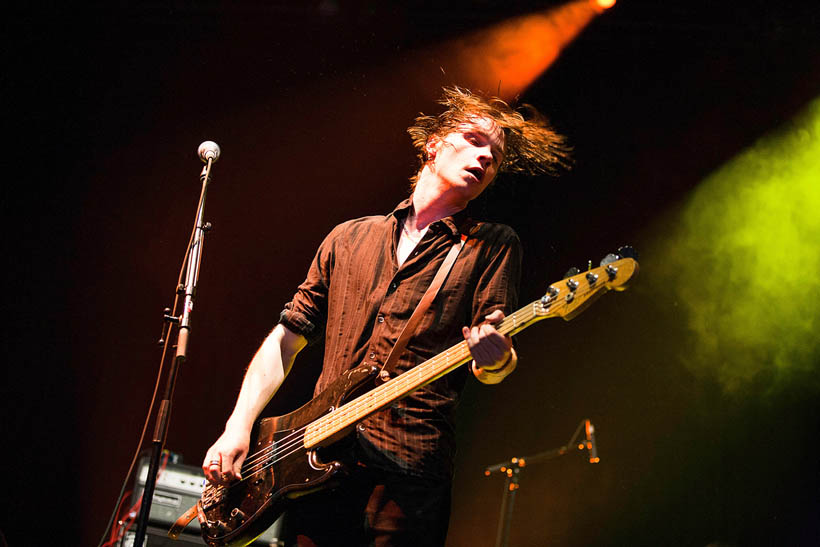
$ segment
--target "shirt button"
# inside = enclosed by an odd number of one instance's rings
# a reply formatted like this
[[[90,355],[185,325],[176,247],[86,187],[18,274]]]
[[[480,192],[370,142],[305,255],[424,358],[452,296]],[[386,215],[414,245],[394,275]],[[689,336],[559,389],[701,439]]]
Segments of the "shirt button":
[[[377,319],[379,323],[383,323],[385,319],[384,316],[380,315],[379,315]]]
[[[356,428],[359,432],[363,432],[367,429],[366,428],[363,423],[359,423],[356,427]]]

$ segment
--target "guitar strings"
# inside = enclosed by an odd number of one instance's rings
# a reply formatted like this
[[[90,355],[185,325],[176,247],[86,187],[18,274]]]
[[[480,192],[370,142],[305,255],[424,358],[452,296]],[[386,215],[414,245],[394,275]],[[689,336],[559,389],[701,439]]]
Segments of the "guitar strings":
[[[303,449],[304,445],[299,443],[304,440],[304,433],[308,426],[303,426],[258,452],[251,454],[242,467],[243,477],[239,482],[226,486],[231,488],[274,465],[283,459]],[[351,414],[356,415],[363,405],[371,406],[384,400],[386,395],[395,395],[399,390],[399,383],[412,384],[411,377],[404,379],[402,374],[393,381],[383,385],[368,394],[375,394],[367,400],[367,396],[353,401],[348,405],[342,407],[330,418],[326,415],[318,419],[315,423],[324,421],[329,423],[322,423],[315,428],[319,430],[334,426],[340,421],[349,420]],[[512,314],[499,324],[499,332],[504,333],[510,332],[516,327],[519,320],[527,321],[537,316],[536,308],[540,304],[540,300],[536,300],[529,305]],[[441,360],[448,361],[450,353],[465,353],[466,342],[460,343],[408,372],[414,373],[417,377],[423,368],[435,369]],[[266,458],[272,458],[265,465],[259,466]],[[563,301],[556,300],[553,304],[563,304]],[[387,392],[377,394],[378,391]],[[465,357],[469,356],[468,350]]]
[[[447,369],[440,369],[441,359],[446,363],[450,361],[451,353],[456,357],[456,363],[462,359],[468,359],[470,354],[466,342],[461,342],[444,352],[362,397],[338,410],[342,411],[325,415],[314,422],[318,431],[317,436],[322,437],[321,429],[336,428],[340,424],[351,425],[351,416],[363,411],[369,411],[372,406],[377,406],[385,399],[399,391],[407,388],[411,391],[418,388],[420,383],[429,376],[427,372],[446,373]],[[512,314],[499,324],[498,331],[504,334],[511,332],[518,328],[518,321],[525,323],[538,315],[537,309],[539,305],[544,305],[538,300]],[[553,307],[566,305],[566,301],[556,300],[550,303]],[[589,289],[583,289],[577,294],[586,293]]]
[[[327,414],[315,422],[326,422],[317,424],[317,430],[337,427],[339,422],[350,421],[351,415],[355,416],[365,407],[368,411],[374,406],[408,387],[412,390],[414,384],[427,375],[422,373],[423,368],[429,368],[432,372],[441,365],[440,361],[448,362],[452,353],[459,356],[458,360],[469,357],[469,352],[464,341],[437,356],[413,369],[406,378],[398,377],[393,381],[371,392],[365,397],[352,402],[350,406],[343,406],[331,418]],[[299,442],[304,440],[306,425],[290,433],[282,439],[263,449],[250,455],[242,468],[243,472],[251,472],[244,480],[263,471],[284,458],[300,450]],[[526,321],[537,315],[535,308],[540,302],[536,301],[505,319],[499,326],[499,331],[503,333],[511,331],[517,324],[519,319]],[[265,465],[259,466],[266,458],[274,458]],[[519,317],[524,314],[528,317]]]
[[[447,350],[385,384],[339,408],[336,412],[322,416],[313,423],[321,436],[321,430],[331,428],[341,429],[353,423],[339,427],[339,423],[348,421],[362,411],[362,405],[369,412],[374,404],[379,404],[407,387],[405,383],[411,386],[421,378],[412,379],[412,375],[426,377],[427,374],[420,375],[423,369],[429,369],[431,373],[439,366],[442,359],[447,363],[451,352],[460,356],[456,361],[469,356],[469,349],[466,356],[462,356],[467,342],[461,342]],[[226,487],[228,489],[232,488],[274,465],[283,459],[304,449],[304,438],[309,424],[293,431],[284,437],[261,450],[249,455],[242,467],[243,476],[241,480]],[[544,304],[539,299],[508,316],[498,325],[498,331],[504,335],[517,328],[519,320],[524,323],[538,316],[537,307]],[[570,303],[564,299],[556,299],[550,302],[546,311],[553,311]],[[575,291],[576,296],[582,296],[598,287],[591,286]],[[409,389],[410,392],[421,386],[416,386]],[[267,463],[259,467],[267,459]]]
[[[456,348],[451,348],[438,358],[434,358],[413,369],[405,375],[398,376],[394,381],[379,387],[361,398],[341,407],[334,413],[325,415],[314,422],[315,428],[321,436],[321,431],[337,427],[340,422],[349,421],[351,417],[365,411],[369,412],[373,406],[377,406],[386,399],[422,380],[426,374],[422,374],[426,368],[435,369],[443,357],[446,363],[450,353],[456,354]],[[248,469],[277,449],[289,449],[292,445],[291,441],[298,442],[295,436],[303,432],[308,426],[305,426],[292,432],[275,443],[278,447],[269,446],[249,456],[243,469]],[[465,347],[460,353],[468,354]]]
[[[385,399],[385,395],[394,395],[402,383],[406,385],[411,378],[412,374],[400,382],[389,384],[389,389],[375,390],[371,392],[372,396],[351,402],[349,406],[341,406],[330,420],[327,414],[314,422],[316,430],[320,431],[337,426],[339,421],[349,421],[350,416],[358,414],[363,410],[362,405],[368,411]],[[304,438],[303,434],[301,438],[295,438],[301,433],[305,431],[308,425],[293,431],[281,439],[259,451],[250,455],[243,466],[242,470],[247,471],[269,456],[276,456],[275,451],[280,450],[287,450]],[[413,370],[417,377],[421,371],[423,365]],[[379,391],[389,393],[375,393]]]
[[[322,416],[313,423],[319,436],[328,429],[342,428],[352,424],[339,425],[348,422],[353,422],[357,420],[356,416],[364,412],[368,413],[376,406],[404,391],[411,391],[429,375],[426,370],[433,372],[440,367],[442,359],[447,364],[450,360],[451,355],[459,357],[456,361],[469,357],[469,352],[464,341],[448,350],[389,382],[383,385],[360,398],[340,407],[336,412]],[[248,463],[243,469],[257,463],[277,448],[286,449],[290,448],[293,443],[275,448],[268,447],[249,456]],[[308,425],[291,433],[276,443],[281,445],[282,442],[297,441],[293,437],[305,430]]]
[[[425,375],[421,374],[423,367],[435,370],[436,366],[441,359],[434,358],[414,369],[412,373],[398,381],[385,384],[378,389],[370,392],[371,396],[351,402],[350,406],[343,406],[329,419],[327,414],[314,422],[316,430],[320,432],[329,428],[337,428],[341,429],[347,425],[339,427],[339,423],[355,421],[355,416],[364,411],[369,412],[376,406],[408,388],[413,389],[413,384],[418,383]],[[294,452],[292,448],[299,449],[298,444],[304,440],[307,425],[290,433],[278,441],[258,452],[251,454],[242,467],[242,472],[253,471],[250,476],[260,472]],[[254,470],[264,460],[270,457],[274,459],[262,467]],[[443,357],[446,363],[452,350],[448,350]],[[280,456],[281,452],[291,450],[291,451]]]
[[[287,457],[305,448],[303,442],[307,425],[290,433],[285,437],[262,450],[252,454],[242,468],[243,472],[249,472],[238,482],[242,482],[263,471]],[[358,413],[363,405],[363,399],[352,402],[346,409],[343,405],[340,409],[340,413],[328,422],[316,427],[320,430],[334,427],[339,420],[350,421],[350,416]],[[376,400],[367,401],[366,406],[372,406],[385,400],[388,395],[395,394],[401,391],[397,382],[392,385],[385,384],[379,388],[389,385],[389,389],[380,390],[380,397],[371,397]],[[440,359],[433,358],[425,364],[435,371],[435,366]],[[444,355],[446,364],[450,349]],[[271,459],[263,465],[259,465],[267,458]],[[405,384],[414,383],[403,379]],[[235,486],[240,483],[235,483],[227,488]]]

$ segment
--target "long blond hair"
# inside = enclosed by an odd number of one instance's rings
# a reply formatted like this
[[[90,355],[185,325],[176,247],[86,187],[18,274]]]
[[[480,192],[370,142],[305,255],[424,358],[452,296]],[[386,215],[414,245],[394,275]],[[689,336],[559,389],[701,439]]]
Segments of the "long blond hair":
[[[455,130],[460,125],[476,118],[490,118],[503,131],[505,138],[505,156],[498,172],[524,173],[533,175],[542,174],[555,174],[559,167],[568,167],[570,147],[566,143],[565,138],[552,129],[543,115],[530,105],[522,104],[515,110],[500,98],[480,95],[459,87],[445,87],[438,103],[446,107],[443,112],[435,116],[421,114],[407,130],[416,149],[419,169],[411,181],[415,186],[422,166],[428,161],[427,144],[432,137],[442,137]]]

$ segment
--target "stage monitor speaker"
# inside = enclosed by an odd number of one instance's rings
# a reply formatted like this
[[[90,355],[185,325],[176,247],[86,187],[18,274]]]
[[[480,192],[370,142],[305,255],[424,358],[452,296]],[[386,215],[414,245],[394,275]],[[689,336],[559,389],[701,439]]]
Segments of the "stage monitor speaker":
[[[147,547],[166,546],[165,540],[169,547],[184,545],[204,545],[200,533],[200,526],[195,518],[186,528],[184,532],[176,542],[167,537],[167,532],[170,527],[183,513],[200,499],[205,483],[205,477],[200,467],[169,463],[158,476],[148,521],[149,525],[145,545]],[[278,538],[281,530],[281,517],[251,545],[255,547],[281,545]],[[142,496],[148,472],[148,457],[140,460],[131,502],[136,503]],[[122,542],[122,547],[133,547],[134,536],[129,530]]]
[[[158,527],[148,525],[145,536],[144,547],[187,547],[193,545],[200,546],[206,545],[199,535],[187,533],[182,533],[177,541],[167,537],[167,527]],[[125,535],[119,547],[134,547],[134,544],[136,532],[130,529]]]

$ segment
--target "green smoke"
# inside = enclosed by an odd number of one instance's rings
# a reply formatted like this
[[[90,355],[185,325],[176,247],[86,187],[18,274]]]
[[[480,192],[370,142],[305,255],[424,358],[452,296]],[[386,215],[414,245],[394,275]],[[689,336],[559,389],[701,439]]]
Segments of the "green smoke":
[[[685,351],[684,360],[693,372],[716,377],[727,391],[735,391],[754,381],[773,386],[797,373],[820,385],[820,275],[820,99],[815,99],[804,112],[775,133],[766,136],[704,180],[684,206],[674,235],[664,243],[670,269],[663,277],[673,283],[673,291],[692,335],[691,346]]]

